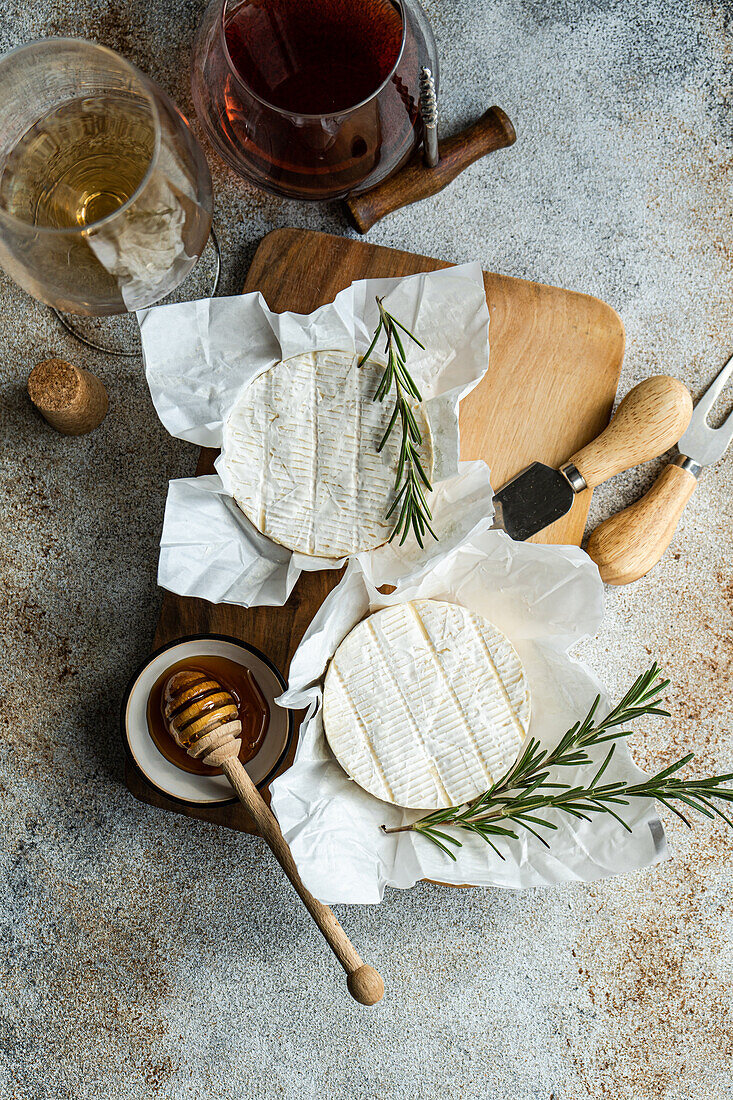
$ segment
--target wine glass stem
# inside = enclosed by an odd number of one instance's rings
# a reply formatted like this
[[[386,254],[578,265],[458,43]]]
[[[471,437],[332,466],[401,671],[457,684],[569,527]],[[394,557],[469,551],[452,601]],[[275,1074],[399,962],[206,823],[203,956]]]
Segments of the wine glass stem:
[[[97,343],[81,333],[69,318],[55,307],[51,306],[50,309],[67,332],[84,345],[94,350],[105,354],[129,358],[139,358],[140,350],[131,351],[118,347],[110,347]],[[215,252],[215,268],[209,297],[216,297],[220,284],[222,264],[221,259],[221,251],[218,237],[212,224],[209,237]]]

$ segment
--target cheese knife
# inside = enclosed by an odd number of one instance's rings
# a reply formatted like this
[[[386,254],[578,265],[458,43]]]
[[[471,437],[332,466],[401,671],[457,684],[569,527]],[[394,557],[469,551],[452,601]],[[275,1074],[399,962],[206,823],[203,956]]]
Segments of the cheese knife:
[[[621,402],[611,422],[599,436],[575,453],[559,470],[537,461],[528,466],[498,490],[494,498],[496,513],[493,527],[501,529],[518,541],[526,540],[563,516],[570,510],[577,494],[587,489],[593,489],[616,474],[662,454],[677,442],[689,423],[692,410],[691,395],[680,381],[668,376],[660,375],[648,378],[632,389]]]
[[[664,469],[647,493],[632,505],[601,523],[593,532],[589,540],[587,551],[599,567],[602,579],[608,584],[623,585],[643,577],[661,559],[673,536],[685,507],[695,489],[703,468],[719,461],[733,440],[733,412],[717,430],[707,425],[707,418],[726,384],[733,375],[733,355],[707,389],[696,405],[689,426],[679,442],[679,454]]]

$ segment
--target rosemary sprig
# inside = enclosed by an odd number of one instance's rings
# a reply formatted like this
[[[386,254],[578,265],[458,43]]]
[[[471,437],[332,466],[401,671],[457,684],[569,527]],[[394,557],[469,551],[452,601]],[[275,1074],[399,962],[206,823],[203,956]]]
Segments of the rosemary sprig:
[[[409,402],[410,398],[421,402],[422,397],[406,366],[406,357],[401,332],[424,350],[424,345],[403,325],[384,308],[382,299],[378,297],[379,323],[369,348],[359,363],[359,367],[368,360],[376,345],[381,332],[385,333],[385,355],[388,361],[374,397],[376,401],[383,401],[393,388],[395,392],[394,408],[385,432],[377,448],[380,454],[399,418],[402,436],[394,489],[399,491],[387,514],[387,519],[400,509],[389,542],[399,536],[402,546],[412,528],[420,548],[424,546],[423,538],[427,530],[437,541],[437,537],[431,525],[432,514],[424,491],[433,489],[421,462],[418,449],[423,439]]]
[[[655,798],[689,826],[689,820],[672,802],[680,803],[710,818],[717,816],[733,827],[733,821],[714,805],[713,799],[733,804],[733,789],[720,785],[733,780],[733,773],[699,779],[680,778],[675,774],[695,757],[692,752],[639,784],[628,784],[624,781],[601,784],[601,779],[612,759],[615,746],[611,747],[588,785],[574,786],[550,780],[551,768],[586,765],[591,762],[586,750],[596,745],[629,736],[632,731],[621,728],[642,715],[670,715],[657,704],[670,681],[661,678],[659,665],[655,664],[638,678],[618,705],[596,725],[595,714],[600,701],[598,696],[585,719],[571,727],[554,749],[544,749],[532,738],[509,771],[487,791],[468,805],[438,810],[409,825],[396,828],[381,827],[385,833],[413,831],[424,836],[455,860],[456,856],[448,846],[461,847],[461,840],[444,830],[449,826],[481,836],[501,858],[505,858],[491,837],[518,839],[517,827],[525,829],[549,848],[549,843],[537,829],[557,830],[557,824],[543,816],[547,810],[559,810],[577,819],[590,820],[593,814],[608,813],[630,832],[630,827],[613,807],[629,805],[630,799],[640,797]]]

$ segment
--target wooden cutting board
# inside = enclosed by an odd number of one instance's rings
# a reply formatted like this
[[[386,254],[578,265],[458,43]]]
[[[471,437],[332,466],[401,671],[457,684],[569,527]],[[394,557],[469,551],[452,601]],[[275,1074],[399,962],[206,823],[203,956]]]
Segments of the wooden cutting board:
[[[556,467],[601,431],[610,418],[623,357],[625,337],[621,320],[611,307],[590,296],[487,272],[484,276],[490,315],[490,367],[484,379],[460,405],[462,459],[483,458],[492,470],[492,483],[497,488],[535,458]],[[263,238],[246,279],[245,292],[260,290],[272,310],[310,313],[356,279],[402,276],[451,266],[446,262],[359,241],[295,229],[280,229]],[[303,573],[285,607],[238,608],[165,593],[152,648],[191,634],[218,633],[248,641],[264,652],[286,676],[291,656],[320,604],[339,579],[340,572]],[[256,830],[239,802],[209,807],[189,806],[162,795],[148,783],[128,759],[125,783],[136,798],[158,807],[251,833]],[[576,497],[571,513],[535,537],[536,542],[580,544],[591,498],[588,490]],[[216,451],[201,450],[196,474],[212,473]],[[281,770],[290,766],[297,737]]]

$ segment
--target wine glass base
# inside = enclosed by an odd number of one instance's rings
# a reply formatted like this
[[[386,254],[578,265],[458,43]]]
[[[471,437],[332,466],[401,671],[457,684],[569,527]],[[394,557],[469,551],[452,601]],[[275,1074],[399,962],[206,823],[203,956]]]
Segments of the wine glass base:
[[[130,358],[138,358],[141,353],[139,346],[133,350],[118,346],[111,346],[100,343],[81,331],[68,315],[51,306],[50,309],[64,329],[79,342],[96,351],[115,356]],[[212,224],[207,244],[203,252],[202,258],[210,243],[214,253],[214,269],[209,297],[215,297],[219,289],[222,268],[221,251],[218,237]],[[192,274],[191,272],[180,286],[185,287]]]

